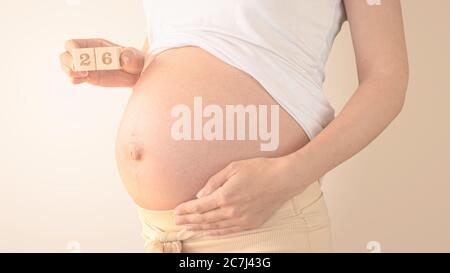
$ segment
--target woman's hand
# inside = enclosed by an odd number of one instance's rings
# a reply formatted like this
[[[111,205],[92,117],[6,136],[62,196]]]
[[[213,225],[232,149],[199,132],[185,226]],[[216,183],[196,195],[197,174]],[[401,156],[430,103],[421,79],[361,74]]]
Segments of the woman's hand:
[[[102,39],[80,39],[76,40],[70,40],[66,42],[66,51],[60,55],[60,60],[62,68],[70,78],[73,84],[79,84],[85,82],[98,86],[109,87],[133,87],[139,78],[144,65],[144,61],[145,57],[142,51],[132,48],[122,48],[122,52],[120,57],[120,61],[122,68],[118,70],[103,71],[75,72],[72,69],[72,61],[71,50],[75,48],[113,47],[117,47],[118,45]]]
[[[222,235],[255,228],[261,225],[287,200],[304,190],[307,186],[302,186],[300,182],[292,172],[291,164],[286,156],[278,158],[258,158],[234,162],[209,179],[203,189],[199,191],[198,198],[181,204],[175,208],[176,217],[174,222],[179,225],[186,225],[187,230],[203,230],[208,235]]]

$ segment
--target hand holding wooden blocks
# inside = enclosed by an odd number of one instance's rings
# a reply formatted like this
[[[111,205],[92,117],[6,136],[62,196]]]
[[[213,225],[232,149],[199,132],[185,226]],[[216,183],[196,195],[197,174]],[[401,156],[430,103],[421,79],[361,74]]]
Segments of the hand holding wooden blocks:
[[[71,53],[73,58],[73,70],[76,72],[84,71],[107,70],[112,70],[121,69],[120,61],[121,49],[120,47],[98,47],[94,48],[79,48],[73,49]]]

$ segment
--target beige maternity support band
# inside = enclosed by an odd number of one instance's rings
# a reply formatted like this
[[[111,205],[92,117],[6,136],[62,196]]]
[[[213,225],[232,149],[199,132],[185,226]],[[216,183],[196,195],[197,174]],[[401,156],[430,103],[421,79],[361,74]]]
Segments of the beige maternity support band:
[[[174,210],[148,210],[138,207],[139,216],[143,227],[142,236],[145,241],[145,252],[187,252],[191,253],[198,252],[208,253],[221,252],[332,252],[330,223],[319,181],[315,181],[304,192],[285,202],[264,224],[257,228],[227,235],[213,236],[207,236],[198,231],[188,231],[182,226],[174,225]]]

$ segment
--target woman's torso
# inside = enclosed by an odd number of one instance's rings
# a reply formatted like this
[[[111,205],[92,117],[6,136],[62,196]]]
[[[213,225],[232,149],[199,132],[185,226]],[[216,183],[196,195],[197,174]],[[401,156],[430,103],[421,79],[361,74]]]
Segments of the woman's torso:
[[[214,104],[226,111],[225,105],[266,105],[270,106],[277,104],[258,82],[245,73],[223,62],[201,49],[192,47],[168,50],[158,55],[143,73],[130,98],[121,122],[117,139],[116,156],[120,174],[129,193],[137,204],[148,209],[171,209],[183,202],[195,198],[195,194],[207,181],[213,175],[233,161],[263,156],[270,157],[285,155],[298,149],[308,142],[308,137],[292,117],[279,107],[279,147],[272,151],[261,151],[261,140],[249,140],[248,135],[245,140],[175,140],[172,135],[172,127],[177,118],[170,116],[174,106],[182,104],[189,106],[194,113],[193,102],[195,97],[202,99],[203,106]],[[267,115],[268,122],[275,122]],[[209,118],[203,118],[205,123]]]
[[[117,139],[117,160],[120,173],[128,190],[138,205],[150,209],[170,209],[182,202],[194,198],[197,191],[206,183],[208,178],[233,161],[262,156],[281,156],[297,150],[323,129],[334,117],[334,111],[322,93],[321,87],[324,76],[324,64],[331,47],[332,42],[344,19],[342,0],[288,0],[284,1],[272,0],[144,0],[144,8],[147,12],[151,53],[158,56],[143,73],[132,94],[122,120]],[[192,109],[194,98],[201,98],[203,105],[215,104],[224,111],[226,105],[279,105],[279,147],[272,151],[261,151],[261,141],[248,140],[198,140],[190,141],[174,139],[171,130],[176,118],[171,116],[172,107],[182,104]]]

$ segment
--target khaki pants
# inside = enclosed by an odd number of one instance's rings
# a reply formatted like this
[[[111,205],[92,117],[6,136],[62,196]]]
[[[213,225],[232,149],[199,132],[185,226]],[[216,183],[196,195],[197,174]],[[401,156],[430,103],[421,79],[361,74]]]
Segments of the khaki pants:
[[[316,181],[312,184],[302,193],[287,201],[262,225],[258,228],[228,235],[206,236],[197,231],[187,231],[181,226],[174,225],[174,210],[159,210],[155,211],[138,208],[140,219],[143,227],[142,236],[145,241],[145,252],[187,252],[191,253],[198,252],[208,253],[219,252],[332,252],[330,224],[327,209],[320,186],[320,182]]]

